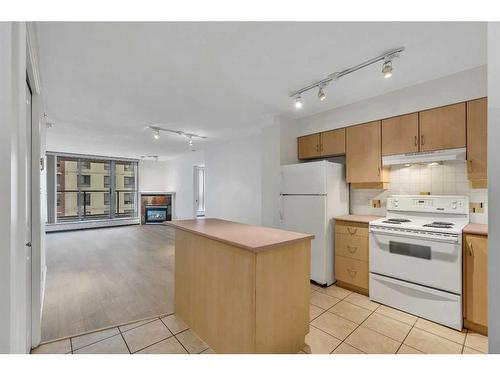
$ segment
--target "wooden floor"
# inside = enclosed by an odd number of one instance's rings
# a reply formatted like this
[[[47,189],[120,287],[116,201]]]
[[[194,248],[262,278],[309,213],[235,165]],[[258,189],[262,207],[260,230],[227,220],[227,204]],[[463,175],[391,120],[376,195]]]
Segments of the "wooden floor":
[[[47,234],[47,275],[45,297],[42,318],[42,341],[46,341],[125,323],[132,321],[174,312],[174,231],[166,226],[156,225],[137,226],[132,226],[53,233]]]

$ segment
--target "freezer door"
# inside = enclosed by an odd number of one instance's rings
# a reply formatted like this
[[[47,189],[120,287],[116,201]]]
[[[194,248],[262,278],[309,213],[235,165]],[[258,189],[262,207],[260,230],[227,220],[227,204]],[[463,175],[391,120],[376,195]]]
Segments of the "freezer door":
[[[311,243],[311,279],[320,284],[325,284],[329,285],[334,282],[333,267],[333,241],[327,241],[327,225],[330,225],[326,219],[326,196],[306,196],[297,195],[293,196],[281,196],[281,228],[284,229],[303,233],[314,234],[315,238]]]
[[[327,194],[326,171],[326,161],[321,161],[319,162],[313,162],[289,165],[282,166],[281,173],[281,193],[284,194]]]

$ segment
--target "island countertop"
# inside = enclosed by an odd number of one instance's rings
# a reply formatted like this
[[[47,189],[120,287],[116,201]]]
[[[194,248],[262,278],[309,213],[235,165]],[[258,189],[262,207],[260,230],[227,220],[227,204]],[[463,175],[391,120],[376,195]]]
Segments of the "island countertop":
[[[212,218],[206,218],[206,219],[176,220],[164,223],[165,225],[189,232],[247,250],[257,252],[292,243],[308,239],[312,240],[315,235],[288,231],[273,228],[250,225],[218,219]]]

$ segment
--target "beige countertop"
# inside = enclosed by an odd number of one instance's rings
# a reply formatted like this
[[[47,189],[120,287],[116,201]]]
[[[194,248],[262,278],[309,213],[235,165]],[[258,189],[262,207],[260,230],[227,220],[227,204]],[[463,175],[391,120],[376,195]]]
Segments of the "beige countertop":
[[[361,215],[349,214],[351,215],[346,215],[333,218],[336,220],[343,221],[347,221],[363,223],[369,223],[369,222],[383,218],[383,216],[367,215]]]
[[[256,252],[304,240],[312,240],[314,235],[288,231],[266,227],[256,226],[212,218],[205,219],[183,220],[177,220],[165,223],[165,225],[196,234],[237,247]]]
[[[463,232],[469,234],[483,235],[487,236],[488,234],[488,225],[486,224],[479,224],[469,223],[463,230]]]

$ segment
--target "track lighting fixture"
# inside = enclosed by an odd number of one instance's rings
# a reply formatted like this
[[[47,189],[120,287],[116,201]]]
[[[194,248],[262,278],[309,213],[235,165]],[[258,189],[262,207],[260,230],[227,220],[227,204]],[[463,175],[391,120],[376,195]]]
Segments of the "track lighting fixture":
[[[326,99],[326,95],[324,91],[325,90],[323,90],[326,85],[320,85],[319,87],[318,94],[318,98],[320,101],[324,101]]]
[[[383,65],[382,71],[384,78],[390,78],[392,75],[392,69],[393,71],[392,65],[392,61],[390,60],[386,60]]]
[[[386,79],[392,76],[392,61],[399,57],[400,53],[404,51],[406,47],[399,47],[364,62],[341,71],[333,73],[318,81],[312,83],[298,90],[292,92],[288,95],[294,100],[294,105],[297,110],[303,107],[302,94],[318,87],[318,98],[322,101],[326,99],[326,95],[323,89],[331,82],[337,80],[344,76],[352,73],[366,67],[378,62],[383,61],[382,73]]]
[[[303,105],[301,95],[297,95],[295,98],[294,103],[296,109],[301,109]]]
[[[188,141],[189,146],[192,147],[193,145],[193,138],[195,138],[206,139],[207,137],[192,133],[188,133],[178,130],[174,130],[165,128],[155,125],[151,125],[147,127],[152,130],[154,139],[157,140],[160,138],[160,131],[162,131],[172,133],[186,137]]]

